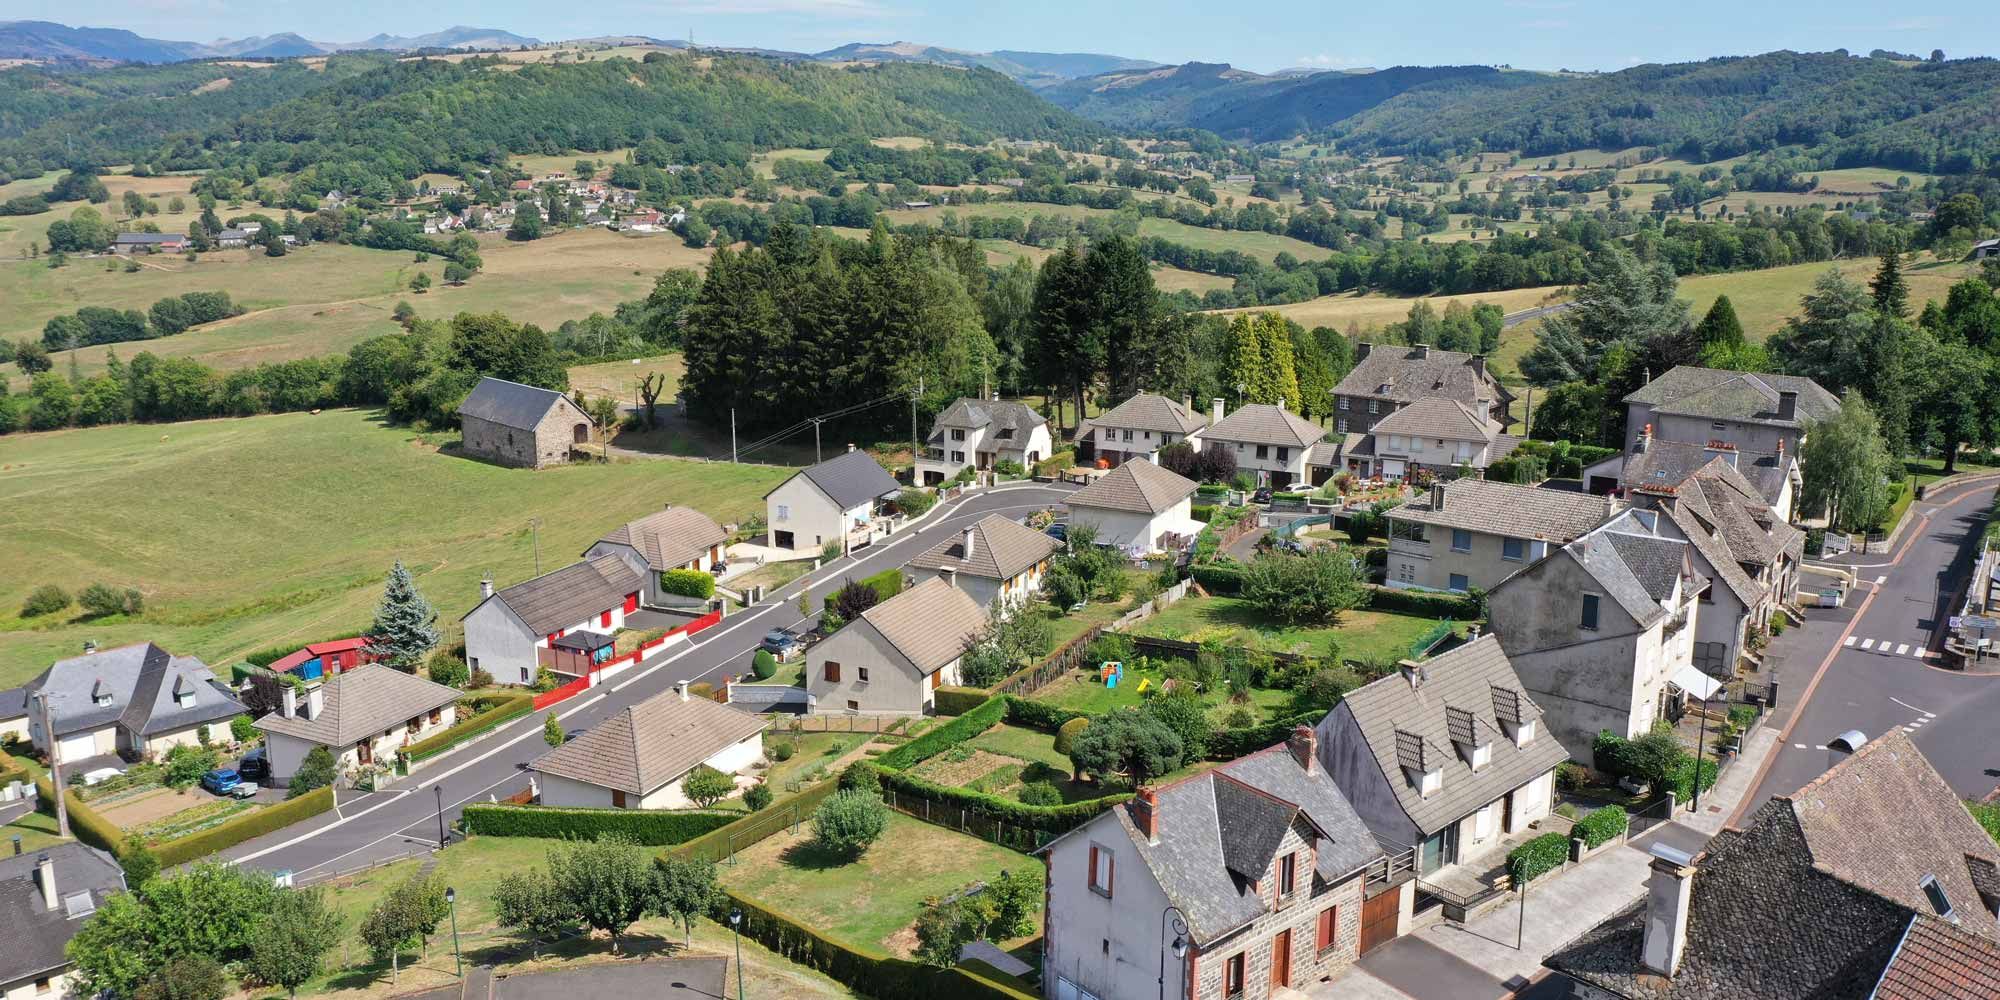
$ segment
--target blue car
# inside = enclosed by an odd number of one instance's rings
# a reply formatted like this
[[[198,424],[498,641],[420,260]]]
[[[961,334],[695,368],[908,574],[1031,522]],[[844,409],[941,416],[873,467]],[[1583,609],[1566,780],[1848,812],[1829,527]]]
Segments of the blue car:
[[[208,771],[199,782],[203,788],[218,796],[228,796],[243,782],[236,770],[227,768]]]

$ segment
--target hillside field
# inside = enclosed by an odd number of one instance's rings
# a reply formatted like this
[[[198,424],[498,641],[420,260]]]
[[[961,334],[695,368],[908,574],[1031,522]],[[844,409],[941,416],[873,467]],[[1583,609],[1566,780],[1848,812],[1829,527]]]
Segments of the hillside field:
[[[529,519],[539,517],[541,567],[556,569],[618,524],[671,502],[692,505],[727,524],[761,510],[760,496],[790,473],[785,468],[662,459],[564,467],[538,472],[501,468],[438,451],[457,436],[422,434],[387,425],[370,411],[336,410],[171,424],[127,425],[11,436],[0,443],[0,564],[14,568],[0,579],[0,689],[17,685],[88,639],[106,646],[149,640],[223,668],[255,649],[290,640],[307,641],[366,627],[392,561],[406,561],[454,642],[459,618],[476,603],[479,578],[490,573],[502,587],[533,576],[536,550]],[[23,597],[38,584],[56,583],[73,593],[97,581],[143,590],[147,607],[139,619],[76,620],[76,610],[27,621],[17,618]]]

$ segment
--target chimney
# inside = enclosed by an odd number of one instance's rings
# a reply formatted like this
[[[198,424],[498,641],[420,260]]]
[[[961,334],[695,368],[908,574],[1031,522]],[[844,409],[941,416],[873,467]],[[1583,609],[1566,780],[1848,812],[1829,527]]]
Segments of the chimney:
[[[670,511],[674,508],[674,503],[668,502],[663,504],[663,510]]]
[[[1474,355],[1469,359],[1469,363],[1477,377],[1481,379],[1485,378],[1487,371],[1487,363],[1486,358],[1482,355]]]
[[[962,558],[969,559],[973,556],[976,546],[975,529],[972,525],[963,529],[961,546],[962,550]]]
[[[1692,879],[1696,871],[1691,856],[1669,845],[1656,843],[1651,850],[1653,857],[1647,882],[1646,914],[1641,959],[1645,969],[1671,978],[1677,970],[1686,942],[1690,914]]]
[[[1222,397],[1216,397],[1211,400],[1212,413],[1211,420],[1211,425],[1218,423],[1223,420],[1225,401]]]
[[[1317,742],[1315,730],[1307,725],[1297,725],[1293,730],[1287,741],[1287,748],[1302,769],[1309,775],[1315,774],[1317,769]]]
[[[1354,360],[1357,364],[1367,358],[1372,348],[1372,344],[1366,342],[1362,342],[1356,345],[1354,352]]]
[[[1442,512],[1445,508],[1446,497],[1445,482],[1434,482],[1431,488],[1431,507],[1433,512]]]
[[[282,687],[280,715],[284,718],[289,719],[297,717],[297,690],[292,684],[281,682]]]
[[[321,717],[324,705],[324,684],[316,684],[309,687],[306,692],[305,717],[310,721]]]
[[[1644,454],[1649,448],[1653,434],[1653,426],[1650,422],[1643,426],[1640,436],[1635,441],[1634,454]]]
[[[1798,393],[1794,391],[1780,391],[1777,415],[1778,419],[1789,421],[1795,419]]]
[[[96,653],[98,647],[94,641],[86,639],[83,643],[83,653],[87,655]]]
[[[689,700],[689,691],[690,685],[688,681],[683,680],[676,683],[675,689],[678,694],[680,701],[685,702]]]
[[[46,909],[53,910],[57,908],[59,900],[56,882],[54,862],[47,853],[38,856],[36,877]]]
[[[1419,689],[1426,679],[1426,673],[1422,665],[1415,660],[1405,659],[1400,661],[1398,665],[1400,672],[1413,690]]]
[[[480,592],[482,600],[491,597],[494,592],[494,582],[490,575],[482,578],[480,582]]]
[[[1192,414],[1192,394],[1184,394],[1182,401],[1183,409]]]
[[[1428,358],[1430,351],[1430,345],[1420,343],[1412,346],[1414,346],[1414,357],[1419,360],[1424,360]]]
[[[938,570],[938,578],[944,582],[948,587],[955,586],[955,579],[957,571],[957,567],[950,565],[943,565]]]
[[[1158,844],[1157,792],[1150,787],[1142,787],[1129,802],[1128,808],[1130,817],[1137,828],[1146,837],[1148,844]]]
[[[1721,456],[1733,468],[1738,468],[1738,452],[1734,445],[1719,440],[1710,440],[1704,450],[1710,457]]]

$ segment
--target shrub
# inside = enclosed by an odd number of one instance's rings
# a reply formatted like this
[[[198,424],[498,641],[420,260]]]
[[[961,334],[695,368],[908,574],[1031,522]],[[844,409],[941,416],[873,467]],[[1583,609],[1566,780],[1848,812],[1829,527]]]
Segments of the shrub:
[[[752,664],[752,673],[759,680],[770,680],[778,670],[778,662],[775,656],[768,650],[760,648],[754,653]]]
[[[166,753],[163,783],[171,788],[184,789],[194,786],[208,771],[218,768],[219,757],[216,751],[198,746],[176,745]]]
[[[1192,693],[1182,694],[1177,692],[1146,701],[1141,711],[1161,722],[1179,738],[1181,749],[1180,762],[1184,764],[1205,758],[1208,748],[1208,741],[1212,728],[1209,722],[1205,703]]]
[[[329,750],[323,746],[316,746],[305,755],[299,768],[292,777],[288,789],[288,799],[298,799],[318,789],[330,787],[338,775],[336,764]]]
[[[20,617],[25,618],[37,617],[58,612],[68,608],[72,602],[71,596],[59,586],[52,584],[44,584],[34,589],[23,603]]]
[[[858,857],[883,834],[887,824],[888,810],[879,798],[864,791],[854,790],[840,792],[822,803],[813,815],[814,842],[821,848],[833,853],[850,857]]]
[[[683,792],[701,808],[710,808],[734,792],[735,786],[732,777],[704,764],[695,766],[682,780]]]
[[[152,849],[163,867],[170,867],[212,854],[333,809],[334,805],[334,789],[328,785],[290,798],[286,802],[252,811],[218,825],[178,839],[159,844]],[[71,819],[76,820],[76,811],[72,805]]]
[[[1746,730],[1755,723],[1758,717],[1757,709],[1753,706],[1747,705],[1734,705],[1729,708],[1728,713],[1729,722],[1739,730]]]
[[[681,569],[663,571],[660,575],[660,586],[663,592],[680,596],[704,600],[713,598],[715,591],[715,580],[711,574],[699,570]]]
[[[1211,595],[1233,595],[1241,590],[1243,578],[1243,566],[1233,561],[1226,561],[1194,565],[1191,570],[1191,576],[1195,582]]]
[[[733,822],[738,814],[681,810],[662,810],[562,808],[474,802],[463,807],[463,822],[468,835],[583,840],[594,840],[605,834],[621,835],[640,845],[655,846],[678,845]]]
[[[1007,722],[1030,727],[1053,733],[1071,721],[1085,717],[1083,713],[1052,704],[1012,695],[1006,695],[1004,713]]]
[[[858,951],[842,942],[822,936],[815,928],[822,922],[788,915],[752,898],[723,896],[721,910],[736,909],[743,913],[742,931],[745,937],[758,941],[789,960],[814,969],[880,1000],[928,1000],[935,997],[949,997],[955,1000],[1036,1000],[1042,994],[1033,986],[974,960],[943,971],[913,960],[889,957],[874,950]]]
[[[232,718],[230,724],[232,739],[240,743],[250,742],[256,738],[258,732],[255,727],[253,717],[247,714],[242,714]]]
[[[929,511],[936,503],[936,495],[928,490],[915,487],[906,487],[898,495],[896,501],[897,510],[912,518],[920,517]]]
[[[1576,823],[1571,835],[1584,841],[1586,847],[1595,848],[1626,832],[1630,820],[1623,807],[1613,804],[1593,810]]]
[[[1470,621],[1482,617],[1477,602],[1469,596],[1396,589],[1382,586],[1370,586],[1366,607],[1375,610],[1397,612],[1430,618]]]
[[[1062,793],[1050,782],[1034,782],[1024,786],[1018,796],[1023,804],[1033,806],[1057,806],[1063,804]]]
[[[862,612],[900,593],[903,583],[902,569],[892,568],[857,581],[847,579],[841,588],[825,598],[825,606],[839,614],[842,621],[851,621]]]
[[[1085,660],[1091,664],[1099,664],[1115,662],[1131,665],[1136,657],[1136,647],[1131,637],[1123,633],[1106,631],[1090,643],[1085,652]]]
[[[1508,854],[1508,871],[1517,887],[1561,866],[1568,858],[1568,838],[1559,833],[1551,832],[1536,837],[1522,844]]]
[[[744,794],[744,801],[747,808],[752,812],[760,811],[769,806],[774,796],[768,785],[760,783],[747,788]]]
[[[1070,757],[1077,771],[1101,777],[1125,776],[1136,786],[1173,770],[1185,759],[1182,741],[1174,729],[1153,715],[1129,709],[1110,712],[1093,720],[1090,726],[1073,742]]]
[[[1210,522],[1216,511],[1216,506],[1212,504],[1195,504],[1190,506],[1190,515],[1194,520],[1204,523]]]
[[[107,616],[115,614],[136,614],[143,609],[143,596],[135,589],[120,590],[102,583],[93,583],[82,591],[77,598],[79,604],[88,615],[95,616]]]
[[[935,710],[939,716],[956,716],[965,714],[983,704],[990,696],[984,689],[967,687],[949,686],[938,688],[934,693]]]
[[[1692,800],[1695,790],[1696,759],[1683,751],[1669,768],[1663,777],[1664,784],[1675,793],[1677,803],[1685,803]],[[1712,787],[1717,779],[1719,768],[1717,761],[1711,757],[1703,757],[1699,762],[1700,788],[1706,790]]]
[[[1057,731],[1054,742],[1055,752],[1067,757],[1074,745],[1075,741],[1089,725],[1088,717],[1078,717],[1062,724]]]
[[[1579,765],[1572,762],[1565,762],[1557,766],[1555,781],[1557,789],[1563,791],[1573,791],[1585,785],[1586,775],[1584,769]]]
[[[428,669],[430,679],[437,683],[456,688],[464,688],[470,676],[467,666],[464,661],[452,656],[440,655],[430,662]]]
[[[796,753],[796,748],[794,744],[788,741],[781,741],[769,745],[768,750],[770,755],[773,760],[781,762],[789,760]]]

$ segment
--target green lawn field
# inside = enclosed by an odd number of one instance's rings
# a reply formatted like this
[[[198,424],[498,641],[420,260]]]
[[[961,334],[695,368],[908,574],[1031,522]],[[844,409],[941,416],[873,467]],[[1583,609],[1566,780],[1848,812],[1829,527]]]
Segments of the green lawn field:
[[[1364,610],[1342,612],[1336,627],[1287,627],[1271,622],[1245,600],[1233,597],[1189,597],[1173,604],[1132,628],[1133,634],[1200,643],[1210,638],[1237,636],[1255,637],[1269,650],[1324,656],[1337,649],[1342,658],[1367,662],[1391,661],[1408,656],[1408,646],[1437,623],[1432,619],[1403,614]]]
[[[422,435],[386,424],[369,411],[336,410],[158,425],[130,425],[13,436],[0,440],[0,565],[18,568],[0,579],[0,689],[20,683],[89,639],[103,646],[149,640],[223,668],[250,651],[287,640],[307,641],[366,626],[390,563],[399,558],[411,567],[449,636],[477,599],[479,579],[490,573],[502,587],[534,575],[535,551],[529,520],[538,517],[542,569],[566,564],[610,528],[669,502],[689,504],[726,523],[761,510],[760,496],[790,473],[781,467],[657,460],[565,467],[539,472],[504,469],[438,451],[456,435]],[[29,589],[48,582],[74,592],[96,581],[143,590],[147,607],[139,619],[75,620],[74,611],[23,621],[16,614]]]

